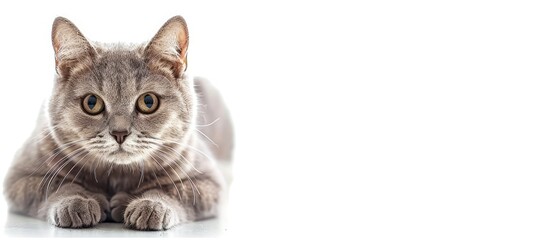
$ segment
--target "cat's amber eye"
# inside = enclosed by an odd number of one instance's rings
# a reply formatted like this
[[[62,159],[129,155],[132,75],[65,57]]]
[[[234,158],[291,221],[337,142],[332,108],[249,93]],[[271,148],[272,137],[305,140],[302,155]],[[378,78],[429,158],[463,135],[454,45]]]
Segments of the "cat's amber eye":
[[[104,103],[102,99],[98,96],[93,94],[89,94],[84,97],[84,98],[82,102],[82,107],[86,113],[87,113],[91,115],[96,115],[100,113],[104,110]]]
[[[144,94],[143,94],[138,98],[136,106],[138,110],[142,113],[146,114],[150,114],[154,112],[158,109],[159,104],[159,100],[157,96],[155,94],[151,93],[146,93]]]

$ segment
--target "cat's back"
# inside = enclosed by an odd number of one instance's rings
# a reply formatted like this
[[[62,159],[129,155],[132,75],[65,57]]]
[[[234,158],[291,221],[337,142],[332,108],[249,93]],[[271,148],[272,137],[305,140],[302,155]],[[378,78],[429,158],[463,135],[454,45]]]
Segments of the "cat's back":
[[[199,103],[197,125],[197,130],[198,134],[203,140],[218,160],[222,162],[230,161],[232,159],[232,155],[234,144],[234,134],[232,122],[228,109],[220,93],[212,84],[209,80],[201,77],[195,77],[194,80],[195,86],[195,90],[197,94]]]

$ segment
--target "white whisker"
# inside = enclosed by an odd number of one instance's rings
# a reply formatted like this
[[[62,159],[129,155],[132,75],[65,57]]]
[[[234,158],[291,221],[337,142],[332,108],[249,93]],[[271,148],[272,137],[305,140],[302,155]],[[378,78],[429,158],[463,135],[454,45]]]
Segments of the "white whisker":
[[[60,126],[58,125],[54,125],[56,126],[48,126],[40,132],[37,136],[38,137],[43,136],[42,137],[32,142],[33,143],[37,143],[43,140],[54,133],[54,131],[52,131]],[[41,136],[46,133],[48,134],[45,134],[47,135]]]
[[[63,161],[73,154],[74,154],[80,151],[81,149],[82,148],[78,148],[71,152],[70,152],[64,156],[58,161],[49,168],[44,175],[40,183],[39,184],[39,188],[41,188],[42,182],[50,175],[57,170],[57,167],[63,164]],[[54,155],[57,156],[60,152]],[[49,161],[49,158],[48,159]]]
[[[77,178],[80,172],[82,171],[85,166],[85,164],[82,164],[82,166],[75,176],[74,177],[72,181],[71,182],[72,185]],[[87,154],[82,158],[84,159],[89,155],[89,151],[88,154]],[[77,162],[76,166],[78,164]]]
[[[62,185],[66,178],[70,173],[82,160],[89,155],[89,152],[88,152],[83,156],[85,157],[80,158],[74,165],[67,173],[63,178],[56,191],[56,193],[57,193]],[[83,169],[81,168],[79,172],[78,173]],[[76,179],[76,176],[75,177]],[[74,182],[74,179],[73,180]]]
[[[163,145],[161,146],[165,147],[169,150],[177,154],[181,157],[196,171],[201,174],[203,173],[195,167],[189,160],[178,151],[177,151],[173,148],[169,146],[165,145]],[[159,148],[158,150],[160,150]]]
[[[141,183],[143,182],[144,178],[144,163],[143,161],[139,163],[140,167],[140,172],[141,170],[140,178],[138,183],[137,188],[139,188]]]
[[[201,131],[199,129],[195,128],[196,132],[197,131],[203,136],[217,148],[219,148],[219,146],[211,139],[205,134]]]
[[[68,158],[71,158],[76,157],[84,152],[85,152],[85,150],[81,148],[78,149],[79,152],[72,156],[68,157],[67,158],[64,164],[60,166],[56,172],[54,172],[49,181],[46,187],[46,199],[47,199],[49,192],[50,187],[54,179],[57,178],[57,177],[64,167],[72,161]]]
[[[191,187],[193,194],[193,205],[195,205],[196,200],[195,189],[199,195],[201,195],[199,190],[195,183],[193,182],[192,177],[190,177],[186,171],[178,164],[177,163],[177,161],[173,162],[176,164],[182,172],[184,174],[185,174],[191,183]],[[159,151],[163,153],[165,157],[168,157],[166,152],[159,150]],[[176,173],[180,179],[181,184],[184,186],[184,185],[181,179],[177,173]],[[175,171],[171,165],[169,165],[170,167],[175,173]]]
[[[190,148],[190,149],[195,151],[201,154],[207,158],[208,160],[213,161],[215,160],[213,158],[202,151],[188,144],[186,144],[175,141],[160,139],[155,139],[161,141],[161,142],[165,142],[177,144],[181,146]],[[166,146],[164,145],[163,145],[161,146]]]
[[[186,144],[174,141],[168,140],[161,140],[163,141],[180,145],[184,147],[187,147],[201,154],[207,158],[208,159],[212,161],[214,161],[214,159],[213,158],[202,151],[188,144]]]
[[[166,174],[171,181],[178,194],[180,201],[182,201],[182,196],[174,181],[173,180],[170,175],[160,163],[155,159],[153,155],[149,154],[149,155],[154,162],[157,163]]]
[[[96,183],[98,183],[98,181],[96,173],[97,168],[99,164],[97,158],[94,158],[95,166],[93,172]]]
[[[50,159],[54,158],[63,152],[63,151],[79,142],[84,141],[86,140],[76,140],[78,141],[74,141],[61,145],[53,150],[51,151],[53,152],[57,151],[57,153],[54,153],[48,156],[46,155],[41,158],[46,158],[47,156],[47,159],[45,160],[40,159],[39,161],[43,162],[33,171],[27,177],[32,175],[42,168],[43,165],[47,163]]]
[[[197,125],[195,126],[201,127],[205,127],[210,126],[214,124],[221,119],[219,117],[217,118],[212,122],[208,124],[204,125]]]

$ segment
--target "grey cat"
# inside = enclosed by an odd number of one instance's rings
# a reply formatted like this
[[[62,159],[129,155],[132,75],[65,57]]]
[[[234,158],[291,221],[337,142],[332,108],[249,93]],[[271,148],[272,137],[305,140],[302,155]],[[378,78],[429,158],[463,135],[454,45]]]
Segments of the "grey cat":
[[[141,230],[160,230],[170,228],[180,223],[216,216],[225,184],[217,165],[217,160],[229,160],[232,154],[233,134],[227,110],[217,91],[204,79],[190,77],[185,71],[187,66],[188,32],[186,23],[182,17],[176,16],[167,21],[149,43],[138,45],[90,43],[70,20],[59,17],[53,23],[52,36],[57,74],[52,94],[39,119],[36,130],[17,155],[4,182],[4,193],[12,211],[47,220],[56,226],[71,228],[91,227],[103,221],[123,222],[128,227]]]

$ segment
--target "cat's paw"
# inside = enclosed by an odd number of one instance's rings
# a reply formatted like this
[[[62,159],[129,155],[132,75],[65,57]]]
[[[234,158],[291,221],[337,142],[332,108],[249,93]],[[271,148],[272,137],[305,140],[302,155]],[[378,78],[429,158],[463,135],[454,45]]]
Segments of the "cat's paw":
[[[124,216],[125,221],[125,225],[131,228],[141,230],[159,230],[168,229],[180,223],[179,217],[173,207],[169,206],[167,203],[160,200],[144,199],[138,199],[131,202],[126,209]]]
[[[55,226],[67,228],[79,228],[90,227],[95,225],[102,220],[104,214],[101,210],[100,204],[96,199],[83,197],[78,195],[76,196],[66,197],[53,204],[50,208],[48,216],[49,221]]]
[[[119,192],[112,197],[110,201],[110,220],[114,221],[115,222],[123,222],[124,220],[124,213],[128,204],[130,200],[130,195],[124,192]]]

